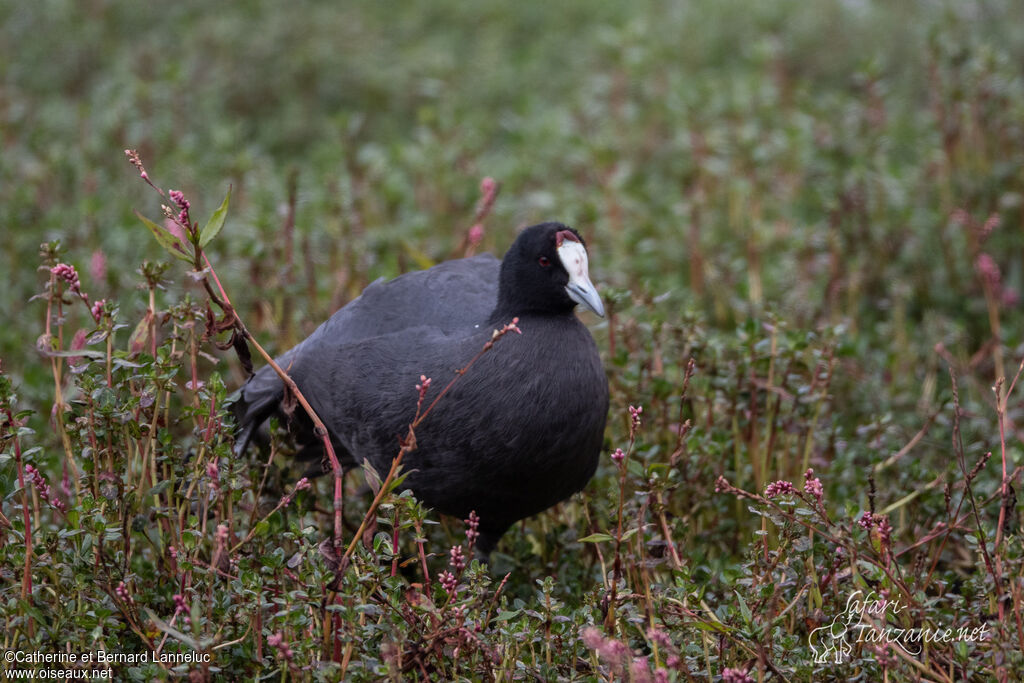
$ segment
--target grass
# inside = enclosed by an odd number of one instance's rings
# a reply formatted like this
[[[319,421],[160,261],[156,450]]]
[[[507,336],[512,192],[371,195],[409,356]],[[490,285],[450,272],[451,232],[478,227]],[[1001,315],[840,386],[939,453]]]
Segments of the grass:
[[[108,662],[115,678],[434,679],[707,680],[1010,680],[1024,665],[1021,526],[1014,493],[1022,461],[1018,369],[1024,356],[1019,309],[1024,276],[1024,73],[1024,16],[1014,3],[696,2],[562,3],[548,7],[446,2],[402,10],[380,3],[205,6],[49,2],[0,4],[0,226],[0,270],[11,275],[0,301],[0,485],[0,599],[5,653],[150,653],[149,661]],[[122,155],[138,148],[155,185],[182,190],[201,232],[231,187],[228,219],[203,250],[247,330],[273,354],[287,349],[372,281],[463,254],[485,176],[501,183],[479,248],[502,253],[518,226],[555,218],[577,226],[591,243],[591,268],[610,315],[587,319],[605,358],[613,399],[601,468],[583,494],[510,530],[488,568],[472,562],[473,527],[438,516],[385,485],[373,506],[358,472],[344,479],[343,543],[352,553],[339,565],[329,477],[301,486],[282,441],[269,453],[235,459],[224,400],[244,377],[224,330],[208,328],[212,276],[168,255],[132,212],[158,218],[161,203]],[[816,661],[827,640],[849,651]],[[903,628],[903,645],[870,640]]]

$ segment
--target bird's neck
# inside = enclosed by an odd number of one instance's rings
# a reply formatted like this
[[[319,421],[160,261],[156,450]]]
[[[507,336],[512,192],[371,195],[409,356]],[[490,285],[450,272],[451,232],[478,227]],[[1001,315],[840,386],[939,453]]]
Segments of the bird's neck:
[[[513,318],[526,319],[541,319],[549,321],[562,320],[571,320],[575,318],[572,306],[563,310],[537,309],[521,305],[513,306],[503,305],[499,302],[488,318],[487,325],[501,326],[511,322]]]

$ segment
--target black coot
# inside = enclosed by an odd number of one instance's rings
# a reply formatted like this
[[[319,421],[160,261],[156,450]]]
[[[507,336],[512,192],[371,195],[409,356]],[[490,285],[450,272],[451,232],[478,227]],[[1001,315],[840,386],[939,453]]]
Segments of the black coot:
[[[414,416],[420,375],[433,378],[426,405],[483,346],[495,330],[518,316],[522,334],[507,334],[464,375],[416,431],[418,448],[405,456],[405,485],[425,504],[443,513],[464,518],[474,509],[480,517],[479,550],[489,552],[504,532],[517,521],[547,509],[582,489],[594,473],[602,444],[609,399],[607,381],[594,340],[572,311],[577,303],[603,316],[603,305],[589,278],[587,253],[581,236],[566,225],[550,222],[524,229],[501,262],[490,255],[454,260],[386,282],[375,282],[303,341],[278,359],[325,423],[341,463],[347,469],[366,459],[382,474],[387,471]],[[270,367],[261,368],[241,389],[234,409],[238,424],[237,452],[242,452],[255,430],[273,413],[282,413],[283,384]],[[322,457],[322,450],[301,407],[287,419],[306,457]]]

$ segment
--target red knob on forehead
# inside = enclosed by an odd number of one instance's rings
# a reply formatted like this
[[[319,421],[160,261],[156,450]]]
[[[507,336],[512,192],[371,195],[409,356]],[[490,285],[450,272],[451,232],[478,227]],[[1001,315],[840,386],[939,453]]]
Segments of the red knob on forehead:
[[[556,233],[556,247],[560,247],[565,239],[575,242],[580,242],[580,241],[576,234],[569,230],[561,230]]]

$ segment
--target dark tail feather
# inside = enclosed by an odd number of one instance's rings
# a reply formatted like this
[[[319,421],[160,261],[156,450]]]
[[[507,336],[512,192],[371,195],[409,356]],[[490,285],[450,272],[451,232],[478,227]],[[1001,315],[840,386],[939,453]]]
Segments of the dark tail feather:
[[[235,455],[241,455],[260,426],[276,411],[284,397],[284,384],[270,366],[262,368],[246,382],[233,398],[232,412],[236,422],[236,439],[234,449]]]

